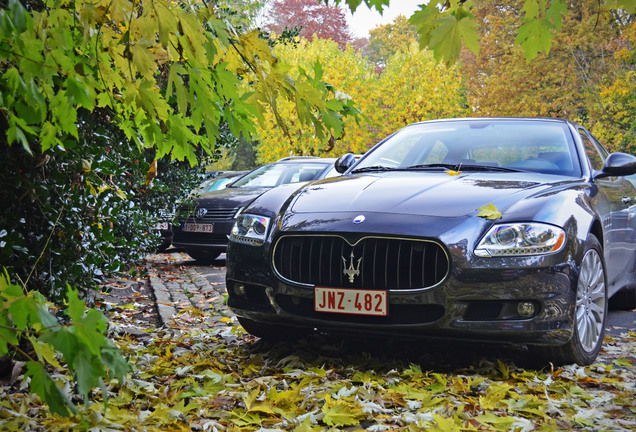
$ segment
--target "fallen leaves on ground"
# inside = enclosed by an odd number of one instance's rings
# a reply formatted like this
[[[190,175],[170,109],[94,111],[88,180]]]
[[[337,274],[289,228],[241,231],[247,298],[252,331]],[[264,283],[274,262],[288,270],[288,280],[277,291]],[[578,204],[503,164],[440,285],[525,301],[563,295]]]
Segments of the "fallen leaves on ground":
[[[415,431],[627,431],[636,429],[635,374],[636,332],[625,332],[620,340],[608,339],[607,348],[612,355],[609,364],[600,363],[590,367],[567,366],[549,370],[524,370],[505,358],[506,352],[481,351],[467,344],[446,349],[447,344],[432,344],[418,347],[407,344],[339,339],[317,335],[298,343],[269,344],[249,336],[233,319],[225,319],[225,328],[209,326],[193,311],[177,316],[169,326],[157,330],[140,321],[135,335],[125,330],[132,326],[124,309],[113,308],[112,335],[135,370],[124,382],[107,382],[103,388],[108,394],[108,406],[104,409],[102,389],[95,389],[86,404],[81,406],[82,417],[64,418],[51,415],[45,405],[27,391],[27,383],[20,378],[10,387],[0,387],[0,430],[11,430],[173,431],[349,431],[364,430],[380,432],[392,430]],[[61,374],[54,376],[66,393],[71,394],[68,377]]]

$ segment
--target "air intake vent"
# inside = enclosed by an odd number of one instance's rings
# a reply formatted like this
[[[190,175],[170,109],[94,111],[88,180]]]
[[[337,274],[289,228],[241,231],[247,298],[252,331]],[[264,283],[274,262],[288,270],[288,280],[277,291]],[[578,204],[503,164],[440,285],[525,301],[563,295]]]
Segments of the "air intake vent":
[[[449,260],[444,250],[438,243],[426,240],[373,236],[362,238],[352,246],[342,237],[335,235],[314,236],[308,235],[291,235],[281,237],[276,243],[274,250],[274,267],[279,276],[291,282],[325,287],[405,290],[432,287],[442,281],[449,272]]]

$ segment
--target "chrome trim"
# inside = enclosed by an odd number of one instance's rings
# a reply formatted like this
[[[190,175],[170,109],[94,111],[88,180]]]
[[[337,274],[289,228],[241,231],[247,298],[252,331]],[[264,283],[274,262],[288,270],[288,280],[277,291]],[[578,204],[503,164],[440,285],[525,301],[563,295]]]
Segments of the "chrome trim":
[[[428,291],[442,284],[448,277],[451,271],[451,259],[443,243],[433,240],[414,237],[383,235],[364,235],[352,244],[345,236],[334,234],[284,234],[277,238],[272,248],[270,256],[270,265],[275,276],[285,283],[294,286],[312,289],[316,286],[313,284],[308,284],[290,280],[283,276],[279,273],[274,262],[276,251],[282,239],[292,237],[306,238],[307,237],[321,237],[340,238],[347,244],[353,248],[365,239],[373,239],[400,240],[435,244],[441,249],[448,263],[447,270],[445,274],[441,277],[438,283],[424,288],[407,289],[388,289],[387,292],[395,294],[410,294]]]

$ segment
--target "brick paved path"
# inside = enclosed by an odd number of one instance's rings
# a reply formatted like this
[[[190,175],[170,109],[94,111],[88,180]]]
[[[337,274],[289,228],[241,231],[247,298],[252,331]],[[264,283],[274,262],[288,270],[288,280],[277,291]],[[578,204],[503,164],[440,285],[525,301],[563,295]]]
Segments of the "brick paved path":
[[[165,325],[170,325],[175,317],[179,316],[181,322],[190,320],[205,323],[213,327],[225,327],[234,320],[233,315],[225,305],[225,296],[226,292],[224,260],[217,260],[212,266],[197,266],[189,256],[183,252],[169,251],[168,253],[148,255],[146,266],[150,283],[156,298],[156,302],[161,322]]]

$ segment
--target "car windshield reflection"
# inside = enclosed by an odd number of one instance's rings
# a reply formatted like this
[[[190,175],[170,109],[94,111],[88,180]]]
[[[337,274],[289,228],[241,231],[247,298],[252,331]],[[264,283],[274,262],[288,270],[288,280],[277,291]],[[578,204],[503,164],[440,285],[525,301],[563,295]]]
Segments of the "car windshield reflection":
[[[539,121],[542,127],[520,120],[499,121],[495,122],[483,119],[468,119],[451,123],[417,124],[402,129],[368,154],[354,169],[353,173],[399,169],[445,169],[473,171],[527,171],[569,176],[581,176],[581,171],[572,136],[566,124],[549,120]]]

